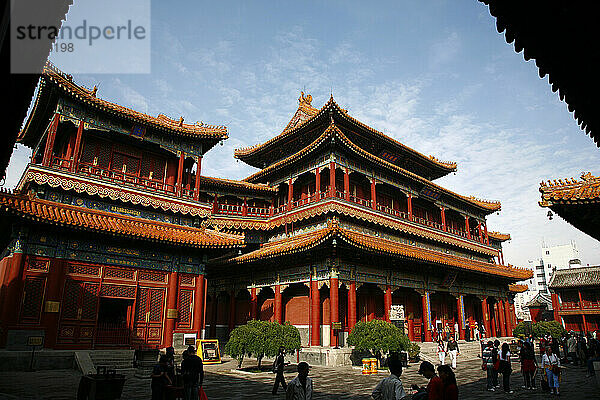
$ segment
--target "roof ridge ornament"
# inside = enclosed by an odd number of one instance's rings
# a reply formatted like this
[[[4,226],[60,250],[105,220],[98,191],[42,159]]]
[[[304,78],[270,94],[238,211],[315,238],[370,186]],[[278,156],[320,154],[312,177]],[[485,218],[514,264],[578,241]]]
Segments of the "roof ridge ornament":
[[[301,94],[299,98],[298,99],[300,105],[306,105],[312,107],[311,102],[312,104],[312,97],[309,93],[305,95],[304,91],[301,91]]]

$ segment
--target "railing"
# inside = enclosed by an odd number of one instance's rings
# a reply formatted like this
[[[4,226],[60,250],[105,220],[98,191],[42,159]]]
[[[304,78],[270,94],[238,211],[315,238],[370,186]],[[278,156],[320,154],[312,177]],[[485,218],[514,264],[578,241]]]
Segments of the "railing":
[[[250,216],[266,217],[269,216],[269,208],[259,207],[247,207],[247,215]]]
[[[103,180],[140,187],[150,191],[164,194],[173,195],[177,193],[177,188],[175,184],[168,184],[164,181],[148,178],[125,172],[112,170],[87,163],[78,163],[76,172],[92,177],[99,177]],[[272,209],[272,215],[269,207],[247,207],[244,214],[244,206],[217,203],[216,212],[218,214],[259,217],[264,218],[285,213],[288,209],[288,202]],[[332,197],[328,187],[324,191],[313,193],[292,202],[292,209],[297,208]],[[372,203],[370,199],[365,199],[352,195],[346,196],[345,192],[336,190],[333,197],[346,200],[372,210]],[[381,204],[376,204],[377,211],[405,220],[410,220],[406,212],[397,210]],[[438,222],[419,217],[413,215],[412,222],[438,230],[443,231],[443,225]],[[54,157],[51,165],[56,168],[69,169],[72,160]],[[180,188],[181,198],[194,199],[195,189]],[[467,239],[467,232],[447,227],[447,232]],[[472,232],[470,241],[483,242],[478,235]],[[598,307],[596,302],[591,302],[592,307]]]
[[[243,215],[243,206],[239,205],[235,205],[223,204],[219,203],[217,211],[221,214],[238,215]]]
[[[130,345],[131,331],[124,324],[120,323],[99,323],[97,327],[97,332],[95,340],[97,345]]]
[[[573,301],[571,302],[565,301],[560,304],[560,310],[600,310],[600,301],[591,301],[583,300],[580,302]]]
[[[78,173],[92,177],[99,177],[103,180],[113,182],[130,184],[134,186],[141,187],[148,190],[172,195],[176,190],[175,184],[168,184],[160,180],[143,177],[130,173],[103,168],[96,165],[85,163],[80,163],[77,167],[77,171]],[[182,194],[184,197],[193,198],[193,191],[185,189],[183,189]]]

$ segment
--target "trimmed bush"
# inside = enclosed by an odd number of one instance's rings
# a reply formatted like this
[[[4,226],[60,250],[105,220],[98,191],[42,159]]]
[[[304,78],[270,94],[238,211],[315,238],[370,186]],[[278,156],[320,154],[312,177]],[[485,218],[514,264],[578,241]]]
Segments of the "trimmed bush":
[[[513,335],[516,337],[523,338],[532,335],[536,338],[540,338],[544,336],[549,335],[554,338],[559,338],[563,336],[566,332],[563,326],[559,322],[555,321],[544,321],[533,323],[529,321],[523,321],[516,326],[513,330]]]
[[[288,322],[282,325],[276,322],[262,321],[253,320],[242,326],[236,327],[230,334],[229,340],[225,346],[224,351],[225,353],[238,360],[238,367],[240,369],[245,355],[251,356],[254,355],[258,361],[258,368],[260,369],[262,360],[265,356],[270,357],[277,355],[279,347],[284,347],[286,351],[291,352],[300,349],[301,345],[299,330]]]
[[[358,322],[348,336],[347,343],[359,351],[370,351],[375,357],[380,358],[382,354],[393,352],[408,351],[417,352],[421,349],[415,344],[417,347],[412,346],[408,336],[399,328],[388,322],[380,320],[375,320],[367,322]]]

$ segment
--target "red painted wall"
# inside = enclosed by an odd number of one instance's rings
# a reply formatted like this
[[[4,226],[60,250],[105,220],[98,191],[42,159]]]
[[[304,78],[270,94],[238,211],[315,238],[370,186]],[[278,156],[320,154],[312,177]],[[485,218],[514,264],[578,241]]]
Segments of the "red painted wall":
[[[288,321],[294,325],[309,325],[309,296],[298,296],[292,298],[287,301],[284,307],[283,321]]]

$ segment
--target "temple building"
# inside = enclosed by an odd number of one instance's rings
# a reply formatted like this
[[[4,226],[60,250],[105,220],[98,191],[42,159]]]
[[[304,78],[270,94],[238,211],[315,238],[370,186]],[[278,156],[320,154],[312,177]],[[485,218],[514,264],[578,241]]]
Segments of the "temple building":
[[[289,322],[299,328],[304,346],[343,346],[347,334],[359,320],[383,319],[401,324],[412,341],[432,341],[432,331],[457,322],[462,339],[478,321],[490,336],[509,336],[516,322],[513,297],[521,288],[512,284],[531,277],[531,271],[505,264],[501,244],[511,236],[488,230],[486,216],[500,210],[500,203],[458,194],[433,182],[457,169],[457,164],[426,156],[355,119],[331,98],[319,109],[312,107],[312,96],[301,93],[298,109],[282,132],[261,145],[235,151],[235,157],[259,170],[242,181],[201,176],[201,157],[217,143],[227,138],[227,128],[146,115],[98,98],[96,88],[88,89],[74,83],[72,78],[49,64],[44,70],[33,108],[18,140],[33,150],[32,158],[14,192],[0,194],[4,254],[0,266],[1,341],[8,346],[22,341],[23,332],[41,332],[49,348],[97,348],[103,346],[166,346],[180,343],[184,334],[224,339],[234,327],[252,319]]]
[[[561,322],[566,329],[584,333],[596,331],[600,330],[600,266],[590,266],[569,270],[557,270],[553,275],[549,285],[551,293],[552,308],[554,315],[554,320]]]

